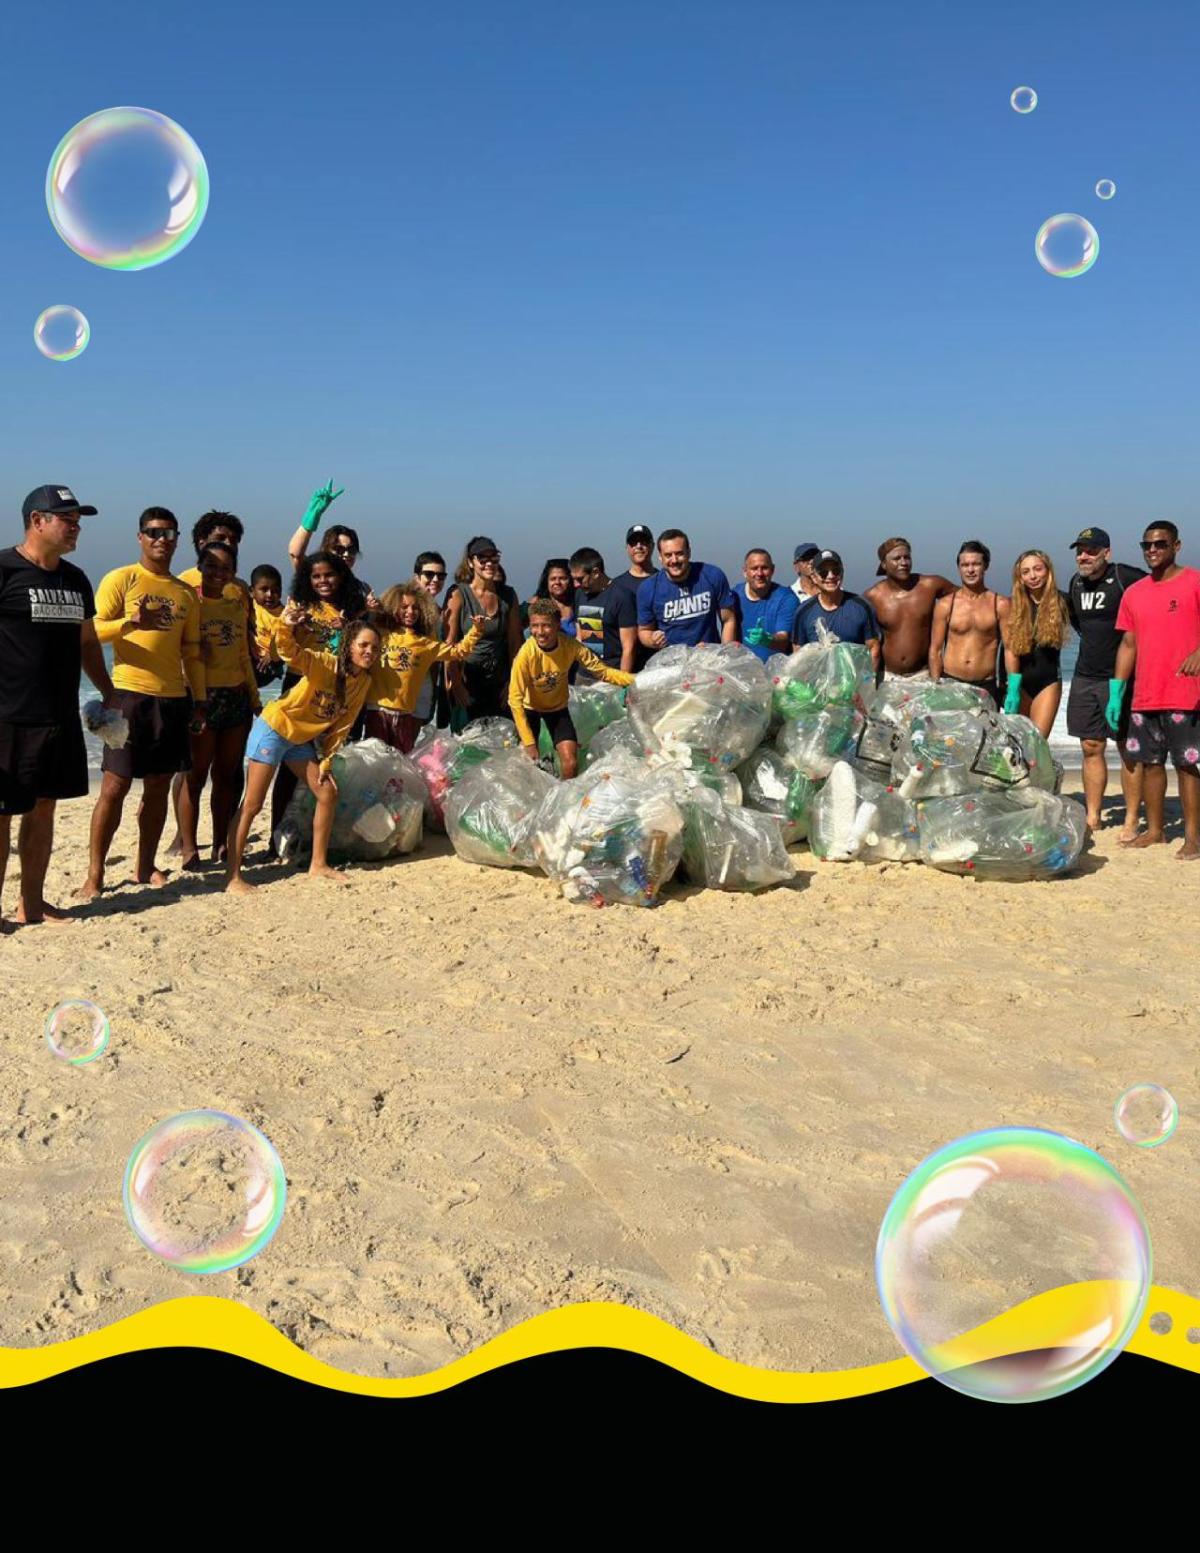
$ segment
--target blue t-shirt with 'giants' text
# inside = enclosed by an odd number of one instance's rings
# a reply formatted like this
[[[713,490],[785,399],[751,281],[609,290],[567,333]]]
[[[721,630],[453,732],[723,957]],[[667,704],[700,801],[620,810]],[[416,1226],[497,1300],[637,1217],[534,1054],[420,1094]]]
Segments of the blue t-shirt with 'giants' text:
[[[721,610],[735,608],[735,599],[725,575],[720,569],[709,564],[693,562],[690,566],[686,582],[681,585],[674,584],[664,569],[642,582],[638,591],[638,625],[663,632],[669,645],[698,645],[704,643],[720,643],[722,636]]]

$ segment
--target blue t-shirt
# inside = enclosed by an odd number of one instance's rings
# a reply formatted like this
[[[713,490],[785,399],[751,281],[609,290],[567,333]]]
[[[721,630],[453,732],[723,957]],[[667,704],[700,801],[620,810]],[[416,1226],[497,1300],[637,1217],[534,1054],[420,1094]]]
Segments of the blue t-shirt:
[[[720,643],[722,637],[721,608],[736,608],[735,598],[724,572],[710,564],[693,562],[690,566],[687,581],[683,586],[675,585],[664,569],[643,581],[638,591],[638,625],[663,632],[669,645],[698,645],[704,643]]]
[[[828,631],[841,642],[865,644],[868,639],[879,639],[881,634],[872,609],[861,597],[847,593],[835,610],[828,611],[814,598],[798,610],[792,629],[792,641],[797,646],[819,641],[816,626],[818,620],[823,621]]]
[[[773,582],[766,599],[753,599],[749,597],[746,582],[740,582],[735,587],[741,626],[741,640],[763,662],[776,650],[768,644],[757,645],[746,641],[747,633],[759,624],[771,636],[782,633],[790,637],[793,624],[799,605],[798,597],[788,588]]]

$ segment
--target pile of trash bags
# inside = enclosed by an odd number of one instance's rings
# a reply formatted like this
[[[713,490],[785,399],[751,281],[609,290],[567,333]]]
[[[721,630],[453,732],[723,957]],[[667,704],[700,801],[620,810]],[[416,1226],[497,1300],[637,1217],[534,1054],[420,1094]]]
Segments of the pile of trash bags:
[[[1084,810],[1057,793],[1062,774],[1033,723],[1001,713],[977,686],[889,681],[875,689],[867,650],[826,638],[765,665],[742,645],[663,649],[629,689],[626,705],[615,688],[591,683],[571,687],[570,704],[582,749],[579,777],[561,782],[521,750],[511,722],[485,718],[459,736],[427,728],[408,759],[387,751],[402,776],[392,791],[423,807],[426,824],[445,829],[458,856],[485,866],[540,869],[575,903],[654,905],[674,874],[698,887],[751,892],[784,883],[795,874],[788,848],[803,838],[822,861],[916,862],[985,879],[1043,879],[1073,867],[1085,842]],[[404,850],[395,838],[402,828],[376,775],[372,785],[338,803],[354,807],[353,842],[339,829],[340,844]],[[381,805],[395,823],[385,839],[383,819],[370,814]]]
[[[332,860],[373,861],[413,852],[422,842],[426,785],[412,760],[378,739],[369,739],[344,746],[334,758],[330,769],[339,790],[328,851]],[[311,855],[315,800],[307,784],[299,784],[274,835],[276,851],[284,860],[295,861]]]

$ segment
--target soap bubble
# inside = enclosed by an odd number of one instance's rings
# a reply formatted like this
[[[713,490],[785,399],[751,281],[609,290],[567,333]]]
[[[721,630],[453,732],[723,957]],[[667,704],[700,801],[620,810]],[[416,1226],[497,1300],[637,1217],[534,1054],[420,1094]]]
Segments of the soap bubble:
[[[45,1025],[45,1040],[54,1056],[75,1066],[85,1065],[102,1055],[109,1043],[110,1031],[108,1018],[97,1005],[85,999],[72,999],[59,1004],[47,1017]]]
[[[38,316],[34,326],[34,337],[38,350],[49,359],[59,361],[72,360],[83,352],[90,340],[90,326],[85,316],[73,306],[59,304],[47,308]]]
[[[1170,1093],[1159,1085],[1142,1083],[1133,1086],[1120,1096],[1113,1111],[1117,1127],[1126,1140],[1144,1148],[1156,1147],[1170,1139],[1178,1123],[1178,1105]]]
[[[1173,1319],[1168,1313],[1158,1312],[1151,1316],[1148,1322],[1148,1327],[1153,1334],[1160,1336],[1169,1335],[1173,1329]]]
[[[130,1225],[149,1250],[184,1271],[205,1274],[227,1271],[251,1259],[269,1243],[281,1220],[287,1196],[283,1166],[269,1140],[253,1126],[238,1118],[212,1110],[194,1110],[164,1120],[142,1139],[129,1158],[124,1177],[124,1202]]]
[[[1142,1211],[1118,1173],[1101,1157],[1077,1142],[1045,1130],[1013,1127],[981,1131],[944,1146],[914,1170],[896,1193],[881,1225],[876,1254],[876,1279],[885,1315],[905,1350],[932,1376],[964,1394],[1002,1402],[1029,1402],[1057,1396],[1086,1383],[1114,1361],[1138,1326],[1151,1284],[1151,1246]]]
[[[1114,181],[1110,179],[1100,179],[1095,186],[1095,192],[1100,199],[1105,200],[1112,199],[1116,191],[1116,186]]]
[[[1027,86],[1020,86],[1013,91],[1010,97],[1011,105],[1015,111],[1021,114],[1028,114],[1036,108],[1038,100],[1036,91],[1032,88]]]
[[[1049,218],[1040,228],[1035,239],[1035,251],[1039,262],[1049,274],[1062,278],[1072,278],[1089,271],[1099,253],[1099,237],[1094,227],[1084,218],[1076,214],[1064,213]]]
[[[181,126],[160,113],[135,106],[106,109],[82,120],[63,138],[50,161],[46,181],[46,199],[52,223],[66,244],[88,262],[111,269],[140,270],[159,264],[179,253],[197,233],[205,217],[209,196],[208,171],[200,149]]]

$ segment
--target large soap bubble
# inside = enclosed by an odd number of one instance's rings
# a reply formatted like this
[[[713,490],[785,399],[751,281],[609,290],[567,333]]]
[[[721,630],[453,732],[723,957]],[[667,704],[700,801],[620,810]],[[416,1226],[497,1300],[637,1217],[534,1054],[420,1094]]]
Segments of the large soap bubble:
[[[251,1259],[267,1245],[281,1221],[286,1201],[286,1181],[282,1165],[268,1138],[244,1120],[213,1110],[195,1110],[168,1118],[149,1132],[131,1153],[124,1177],[124,1202],[130,1225],[149,1250],[184,1271],[205,1274],[227,1271]]]
[[[90,327],[87,319],[79,310],[70,305],[58,304],[45,309],[38,317],[34,326],[34,339],[38,350],[50,360],[65,361],[73,359],[82,353],[90,340]]]
[[[1061,278],[1073,278],[1087,272],[1094,264],[1099,252],[1099,237],[1094,227],[1084,218],[1076,214],[1062,213],[1049,218],[1039,229],[1035,241],[1035,250],[1038,261],[1049,274]]]
[[[957,1391],[987,1400],[1023,1403],[1061,1395],[1096,1377],[1123,1350],[1141,1318],[1151,1281],[1151,1246],[1142,1212],[1120,1175],[1096,1153],[1061,1135],[1038,1129],[1012,1127],[979,1132],[946,1145],[916,1168],[897,1192],[881,1225],[876,1254],[876,1278],[885,1315],[904,1348],[928,1373]]]
[[[87,261],[110,269],[139,270],[159,264],[176,255],[192,240],[204,220],[209,198],[208,169],[197,145],[182,127],[161,113],[138,107],[109,108],[85,118],[65,135],[50,161],[46,181],[46,197],[51,220],[66,244]]]

